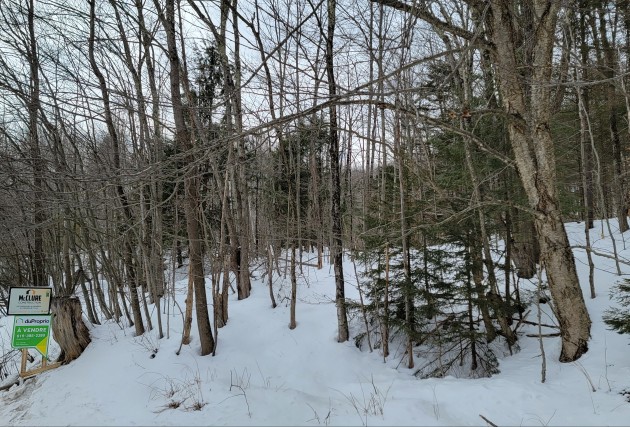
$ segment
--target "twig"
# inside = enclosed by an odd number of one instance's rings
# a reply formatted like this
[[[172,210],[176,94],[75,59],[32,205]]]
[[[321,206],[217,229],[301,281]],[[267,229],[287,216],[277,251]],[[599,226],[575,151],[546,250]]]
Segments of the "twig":
[[[593,382],[590,377],[590,376],[584,367],[580,362],[574,360],[573,364],[578,367],[581,372],[582,372],[588,383],[592,392],[596,392],[596,389]]]
[[[612,391],[610,383],[608,376],[608,371],[607,352],[607,348],[606,335],[604,334],[604,351],[605,371],[605,378],[607,382],[608,386],[608,391],[610,392]]]
[[[489,419],[484,416],[480,414],[479,415],[486,423],[492,427],[499,427],[494,423],[489,420]]]
[[[525,323],[526,321],[527,316],[531,313],[531,310],[528,310],[519,320],[513,330],[516,334],[516,332],[521,324]]]
[[[307,422],[313,421],[316,420],[318,424],[321,424],[321,421],[319,416],[316,410],[307,402],[305,402],[308,407],[313,411],[314,417],[311,419],[307,420]]]
[[[236,381],[241,384],[234,383],[233,374],[232,369],[230,372],[231,379],[231,383],[229,391],[231,392],[233,387],[239,389],[242,393],[234,395],[237,396],[241,395],[244,397],[247,408],[247,412],[250,419],[252,415],[248,399],[245,390],[245,388],[249,386],[249,376],[245,384],[245,375],[247,371],[246,368],[240,378],[237,374],[236,377]],[[245,387],[244,389],[243,384]]]

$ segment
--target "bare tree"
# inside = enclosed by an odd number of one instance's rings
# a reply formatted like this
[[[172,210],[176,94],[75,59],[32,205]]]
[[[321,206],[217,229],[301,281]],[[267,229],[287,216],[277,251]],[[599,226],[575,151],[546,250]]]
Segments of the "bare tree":
[[[339,142],[337,112],[337,106],[333,103],[329,109],[330,130],[329,139],[329,150],[331,174],[331,208],[332,230],[332,245],[331,250],[333,258],[335,276],[338,331],[338,342],[346,342],[349,338],[345,294],[343,266],[342,224],[341,211],[341,172],[339,156]],[[337,94],[334,61],[334,35],[336,23],[336,0],[327,0],[327,31],[325,35],[326,41],[326,69],[328,81],[328,95],[333,100]]]
[[[195,306],[197,318],[197,323],[201,344],[201,355],[207,355],[213,352],[215,344],[209,318],[204,271],[202,244],[203,240],[199,209],[199,187],[198,179],[195,169],[191,167],[186,171],[184,186],[185,214],[186,218],[190,266],[189,273],[192,278],[194,289]],[[168,56],[170,67],[170,92],[175,128],[175,137],[176,143],[184,152],[189,151],[187,159],[190,164],[194,164],[194,157],[192,157],[193,140],[185,120],[184,106],[182,102],[180,87],[180,75],[181,65],[177,48],[177,43],[175,13],[175,0],[168,0],[162,10],[158,2],[154,1],[156,8],[159,12],[159,17],[166,35]],[[190,294],[188,298],[193,298]]]
[[[90,30],[88,42],[88,49],[90,64],[92,71],[97,78],[103,102],[105,123],[111,140],[112,148],[113,165],[116,170],[120,170],[121,166],[120,157],[120,145],[119,138],[114,121],[111,110],[109,90],[104,76],[100,69],[95,57],[96,23],[95,0],[91,0],[89,4],[90,9],[89,18]],[[126,266],[131,296],[132,311],[134,318],[134,323],[136,331],[136,335],[142,335],[145,331],[139,302],[137,286],[138,284],[137,271],[133,261],[133,254],[134,250],[129,235],[125,240],[124,258]],[[119,181],[116,185],[116,192],[122,206],[124,216],[128,223],[128,227],[134,222],[134,218],[127,195],[122,184]]]

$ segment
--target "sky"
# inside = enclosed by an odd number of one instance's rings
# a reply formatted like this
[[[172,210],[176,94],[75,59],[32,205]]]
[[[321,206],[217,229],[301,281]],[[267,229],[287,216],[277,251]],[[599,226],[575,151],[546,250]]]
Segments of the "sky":
[[[595,255],[597,299],[588,298],[588,267],[584,250],[575,249],[576,262],[593,325],[589,351],[575,363],[559,363],[560,338],[544,338],[547,368],[546,383],[541,382],[541,356],[538,339],[524,336],[537,333],[537,327],[528,325],[518,330],[520,351],[500,357],[499,373],[489,378],[473,379],[451,377],[419,380],[405,365],[404,347],[391,346],[392,353],[385,362],[379,350],[358,349],[353,341],[337,343],[334,272],[328,264],[320,270],[305,265],[298,284],[297,328],[289,330],[289,277],[277,276],[273,287],[279,306],[272,310],[266,280],[255,269],[252,296],[240,302],[231,294],[228,326],[219,330],[217,356],[201,356],[194,322],[192,342],[177,356],[183,319],[176,306],[163,316],[168,322],[169,337],[158,341],[155,331],[134,338],[132,328],[112,322],[90,327],[92,341],[81,357],[71,363],[28,379],[0,394],[0,425],[120,426],[135,425],[289,425],[306,426],[329,425],[488,425],[482,416],[496,425],[630,425],[630,336],[609,331],[602,321],[602,312],[612,305],[608,289],[630,272],[630,267],[622,264],[622,277],[616,275],[613,260]],[[597,223],[590,236],[598,252],[611,253],[613,244],[604,225]],[[0,353],[8,353],[13,318],[0,317]],[[347,296],[358,299],[351,260],[345,259]],[[583,224],[571,223],[566,225],[573,245],[584,244]],[[182,308],[187,281],[184,270],[177,272],[177,300]],[[619,235],[614,236],[622,259],[630,259],[630,250]],[[542,322],[555,322],[543,304]],[[360,319],[353,318],[352,338],[359,332]],[[60,350],[53,340],[49,351],[54,358]],[[27,369],[38,368],[40,361],[38,357]],[[520,281],[523,287],[536,285],[528,281]],[[536,320],[534,306],[528,320]]]

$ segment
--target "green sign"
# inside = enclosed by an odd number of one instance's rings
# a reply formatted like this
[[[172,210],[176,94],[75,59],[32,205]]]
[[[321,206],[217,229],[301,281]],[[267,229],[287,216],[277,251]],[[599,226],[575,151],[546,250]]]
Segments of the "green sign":
[[[12,341],[12,347],[17,349],[28,348],[34,348],[42,354],[42,356],[47,357],[51,322],[51,315],[32,315],[30,316],[14,316],[14,323]]]

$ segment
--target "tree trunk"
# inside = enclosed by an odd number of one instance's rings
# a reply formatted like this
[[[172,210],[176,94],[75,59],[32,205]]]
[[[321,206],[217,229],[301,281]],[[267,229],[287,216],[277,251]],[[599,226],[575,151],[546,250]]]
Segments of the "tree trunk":
[[[507,112],[511,118],[508,129],[518,171],[531,207],[535,211],[534,220],[540,246],[541,260],[545,268],[561,329],[562,345],[560,361],[565,362],[574,361],[587,351],[591,322],[583,297],[575,267],[575,263],[561,215],[555,187],[556,177],[554,150],[550,128],[551,106],[550,91],[553,38],[560,4],[556,2],[539,0],[534,2],[529,18],[535,20],[536,32],[528,42],[530,51],[524,54],[525,59],[515,56],[523,48],[516,43],[518,30],[525,32],[526,28],[514,28],[517,19],[513,14],[513,5],[510,1],[492,0],[491,32],[496,48],[495,57],[499,86]],[[517,73],[525,66],[530,67],[530,75],[525,77]]]
[[[272,254],[273,249],[270,243],[267,247],[267,263],[268,285],[269,292],[272,308],[276,309],[277,305],[273,291],[273,252]]]
[[[616,89],[614,79],[617,68],[615,57],[616,55],[614,43],[614,37],[611,41],[609,38],[611,29],[607,27],[606,10],[602,1],[598,6],[600,40],[603,51],[603,78],[609,82],[605,87],[606,103],[608,111],[608,121],[613,157],[613,187],[616,193],[613,197],[615,210],[619,225],[619,231],[622,233],[630,229],[627,218],[628,214],[628,205],[625,192],[625,180],[622,168],[623,163],[621,149],[621,145],[617,115],[616,110]]]
[[[513,208],[510,208],[513,215],[513,227],[512,238],[510,242],[512,259],[514,264],[517,277],[521,278],[530,279],[535,276],[537,263],[540,261],[540,257],[538,241],[534,224],[531,218],[526,214],[520,212]]]
[[[479,309],[485,328],[486,341],[489,343],[495,340],[497,332],[492,322],[490,314],[488,301],[486,295],[486,287],[483,281],[483,261],[481,253],[481,238],[476,229],[471,237],[471,245],[469,250],[471,261],[471,268],[472,278],[475,285],[475,291],[477,295]]]
[[[390,353],[389,349],[390,331],[389,321],[390,317],[389,308],[389,280],[390,282],[389,273],[390,264],[389,253],[389,244],[387,244],[385,248],[385,281],[384,286],[383,309],[383,314],[381,320],[381,331],[382,337],[381,337],[383,356],[384,362]]]
[[[55,297],[51,303],[51,311],[53,315],[52,330],[55,341],[59,344],[61,351],[57,361],[66,364],[79,357],[91,341],[89,331],[83,321],[82,316],[81,304],[78,298],[72,297]]]
[[[243,298],[249,297],[251,290],[250,270],[249,269],[251,241],[250,192],[247,186],[246,168],[248,167],[246,163],[245,138],[240,136],[236,145],[237,151],[237,195],[238,217],[240,225],[240,244],[238,250],[238,272]],[[241,86],[240,34],[238,26],[237,5],[238,0],[232,0],[232,18],[234,46],[234,74],[232,82],[233,88],[235,128],[236,133],[240,135],[243,133],[243,120]]]
[[[97,318],[94,308],[93,302],[89,295],[87,287],[85,284],[84,278],[79,278],[82,292],[87,309],[88,319],[92,324],[100,324]]]
[[[584,229],[585,233],[586,251],[589,268],[589,286],[591,293],[591,299],[596,297],[594,281],[594,266],[591,251],[590,229],[594,228],[594,208],[593,185],[593,148],[591,145],[590,121],[589,120],[590,108],[589,89],[587,85],[575,88],[578,102],[578,110],[580,121],[580,151],[583,204],[583,216],[585,223]],[[579,75],[584,82],[589,81],[589,76],[587,64],[589,59],[589,48],[586,38],[586,12],[583,7],[580,12],[579,22],[581,69],[580,75],[575,69],[576,78]]]
[[[38,117],[40,106],[39,60],[35,30],[35,0],[30,0],[28,4],[28,16],[29,46],[26,54],[29,62],[30,76],[30,97],[28,106],[30,154],[32,158],[33,174],[33,183],[35,194],[33,205],[34,238],[33,243],[32,278],[34,286],[48,286],[45,268],[44,235],[43,226],[46,220],[45,209],[43,203],[43,198],[45,193],[44,170],[45,164],[41,154],[38,130]]]
[[[189,269],[188,275],[187,294],[185,301],[185,309],[184,316],[182,337],[181,344],[183,345],[187,345],[191,342],[190,336],[192,324],[192,311],[194,299],[194,295],[193,276]]]
[[[338,329],[338,342],[344,342],[349,339],[349,335],[346,306],[343,267],[342,228],[341,209],[341,187],[339,157],[339,144],[337,114],[337,106],[333,104],[329,109],[330,121],[329,146],[331,177],[332,184],[331,189],[332,245],[331,251],[333,259],[335,276]],[[335,26],[336,0],[328,0],[328,16],[326,42],[326,65],[330,98],[333,99],[336,95],[336,87],[334,71],[333,50],[334,32]]]
[[[130,294],[130,302],[133,318],[133,322],[135,329],[135,335],[140,336],[145,333],[145,329],[141,312],[140,301],[138,291],[138,285],[136,271],[133,263],[131,243],[126,239],[124,251],[125,251],[124,258],[126,266],[128,283]]]
[[[201,355],[207,355],[213,352],[215,344],[209,318],[203,261],[202,240],[199,212],[200,203],[199,188],[199,180],[196,169],[191,167],[186,172],[184,180],[184,200],[189,252],[190,274],[193,280],[197,323],[201,346]],[[166,33],[167,43],[167,49],[170,67],[170,88],[175,128],[175,142],[183,151],[191,150],[193,146],[193,139],[185,120],[180,88],[180,76],[181,64],[176,44],[175,23],[175,0],[168,0],[163,10],[157,0],[154,0],[154,4],[159,12],[159,17]],[[186,160],[192,165],[195,161],[191,154],[187,154]]]
[[[290,269],[291,287],[290,310],[290,319],[289,328],[294,330],[297,325],[296,322],[296,312],[297,290],[296,263],[296,249],[295,244],[293,241],[291,244],[291,258]]]
[[[592,221],[588,220],[591,210],[589,209],[588,196],[588,180],[586,171],[587,155],[586,147],[590,147],[589,128],[587,116],[588,112],[588,108],[585,104],[585,98],[579,87],[577,90],[579,115],[580,119],[580,127],[582,175],[583,197],[585,225],[584,229],[585,233],[585,239],[587,259],[589,268],[589,286],[591,293],[591,299],[596,297],[594,281],[594,265],[591,250],[590,230],[593,226]]]

